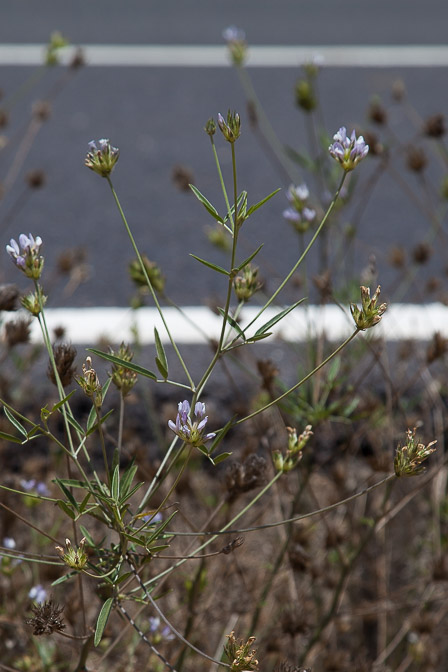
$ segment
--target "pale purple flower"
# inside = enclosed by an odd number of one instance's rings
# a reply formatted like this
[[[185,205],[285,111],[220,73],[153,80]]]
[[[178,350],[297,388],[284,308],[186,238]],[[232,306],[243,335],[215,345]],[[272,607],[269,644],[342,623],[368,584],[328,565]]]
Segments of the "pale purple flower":
[[[162,630],[161,633],[162,639],[165,639],[166,641],[170,641],[176,638],[170,627],[166,625]]]
[[[155,633],[158,629],[160,625],[160,618],[158,617],[149,617],[150,631],[151,633]]]
[[[168,421],[168,425],[173,432],[186,443],[195,446],[200,446],[205,442],[215,437],[215,433],[204,434],[204,430],[209,417],[205,415],[205,404],[201,402],[196,403],[194,409],[194,415],[196,420],[192,421],[190,414],[191,409],[188,400],[178,403],[178,412],[175,423],[171,420]]]
[[[26,234],[20,234],[18,244],[15,239],[11,239],[9,244],[6,246],[6,250],[15,265],[29,277],[37,280],[41,274],[44,262],[43,257],[39,256],[39,251],[42,244],[42,239],[38,236],[34,237],[31,233],[27,236]]]
[[[244,42],[246,37],[244,30],[237,27],[233,25],[226,28],[222,31],[222,35],[225,41],[229,43],[238,42]]]
[[[46,600],[47,596],[47,592],[40,583],[32,587],[29,592],[28,597],[38,604],[42,604]]]
[[[286,196],[288,200],[291,204],[295,204],[298,201],[304,203],[309,197],[310,193],[307,186],[304,182],[303,184],[296,186],[291,184],[287,192]]]
[[[108,177],[112,171],[119,157],[119,149],[111,145],[108,139],[102,138],[97,142],[92,140],[88,143],[89,151],[85,160],[85,165],[98,174],[103,177]]]
[[[27,492],[34,491],[39,495],[44,496],[49,496],[50,492],[46,484],[42,482],[38,482],[34,479],[26,480],[22,479],[20,482],[21,487]]]
[[[301,221],[301,217],[298,211],[291,207],[286,209],[283,212],[283,217],[289,222],[293,224],[299,224]]]
[[[353,170],[356,166],[367,154],[369,150],[369,146],[365,142],[363,135],[357,137],[354,129],[349,138],[345,127],[341,127],[337,133],[333,137],[334,142],[329,147],[329,151],[332,157],[340,163],[346,172]]]
[[[4,538],[3,539],[3,546],[8,549],[12,550],[16,548],[16,543],[14,539],[10,537],[6,537]]]

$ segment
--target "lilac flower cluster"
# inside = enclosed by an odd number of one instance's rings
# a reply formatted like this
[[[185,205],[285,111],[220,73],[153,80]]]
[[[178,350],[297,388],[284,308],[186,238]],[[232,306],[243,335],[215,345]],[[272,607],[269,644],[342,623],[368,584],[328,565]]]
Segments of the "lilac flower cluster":
[[[15,239],[11,239],[9,244],[6,246],[6,250],[15,265],[24,272],[27,277],[34,279],[38,279],[41,275],[44,263],[44,258],[38,254],[43,240],[37,235],[35,239],[31,233],[27,236],[26,234],[20,234],[18,244]]]
[[[20,482],[21,487],[27,492],[35,491],[38,495],[45,496],[49,496],[50,492],[48,488],[45,483],[36,481],[36,479],[32,479],[28,480],[22,479]]]
[[[152,635],[158,640],[163,639],[169,641],[175,639],[175,636],[171,629],[166,625],[159,632],[160,622],[160,617],[149,617],[149,623],[150,625],[149,630]]]
[[[305,183],[298,186],[291,185],[287,191],[286,196],[291,206],[283,211],[283,217],[294,226],[295,229],[300,233],[304,233],[316,217],[316,211],[309,207],[309,190]]]
[[[108,139],[100,139],[98,142],[98,147],[95,141],[88,142],[89,150],[85,160],[85,165],[102,177],[108,177],[112,171],[119,157],[119,149],[112,146]]]
[[[175,423],[171,420],[168,421],[169,428],[186,443],[196,447],[201,445],[205,442],[215,437],[215,433],[209,433],[204,435],[204,430],[209,417],[205,415],[205,404],[201,402],[196,403],[194,409],[194,415],[196,420],[192,421],[190,414],[190,406],[189,401],[185,400],[178,403],[178,412]]]
[[[28,594],[28,597],[38,604],[43,604],[47,598],[47,592],[40,583],[31,588]]]
[[[244,30],[241,29],[234,26],[230,26],[223,30],[222,35],[228,46],[232,61],[235,66],[242,66],[246,57],[247,49],[246,36]]]
[[[333,137],[334,142],[329,147],[329,151],[332,157],[340,163],[346,172],[353,170],[360,161],[367,155],[369,148],[362,135],[357,138],[354,129],[349,138],[345,127],[341,127],[337,133]]]

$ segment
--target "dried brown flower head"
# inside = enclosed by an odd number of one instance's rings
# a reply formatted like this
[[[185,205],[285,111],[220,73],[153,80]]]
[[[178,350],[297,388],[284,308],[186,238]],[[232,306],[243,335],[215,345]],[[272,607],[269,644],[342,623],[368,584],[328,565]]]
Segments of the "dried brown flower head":
[[[52,109],[51,104],[47,101],[37,101],[33,104],[32,111],[34,117],[43,122],[48,120],[50,118]]]
[[[376,98],[371,101],[368,111],[368,116],[369,120],[379,125],[387,124],[387,113],[385,108],[377,97]]]
[[[15,311],[17,308],[17,301],[19,294],[19,290],[15,285],[11,284],[5,284],[0,286],[0,311]]]
[[[413,146],[408,149],[407,158],[407,165],[408,169],[414,172],[419,173],[423,171],[426,167],[427,163],[427,158],[425,152],[420,147]]]
[[[443,114],[436,114],[426,119],[424,123],[423,130],[424,134],[430,137],[435,138],[439,138],[443,136],[446,132],[445,119]]]
[[[34,614],[33,618],[27,620],[26,623],[33,627],[33,634],[37,636],[44,635],[50,635],[56,632],[61,632],[66,627],[61,616],[63,608],[61,608],[50,599],[41,604],[35,604],[31,607]]]
[[[31,189],[38,189],[44,186],[46,179],[45,171],[36,169],[27,173],[25,177],[26,182]]]
[[[61,344],[53,347],[54,358],[61,383],[64,388],[72,382],[76,369],[73,365],[73,363],[77,353],[76,349],[70,344]],[[47,374],[52,383],[55,385],[57,384],[54,371],[50,362],[47,370]]]
[[[262,378],[262,388],[267,390],[267,391],[271,392],[273,388],[273,384],[279,372],[277,368],[270,359],[265,360],[257,360],[257,367],[258,371]]]
[[[430,364],[436,360],[444,356],[448,350],[448,340],[441,335],[440,332],[435,332],[432,340],[427,347],[426,358],[427,363]]]
[[[194,177],[192,171],[184,166],[180,165],[175,165],[172,170],[172,179],[175,186],[181,191],[190,192],[190,184],[194,183]]]
[[[5,341],[10,348],[18,344],[29,342],[31,330],[30,328],[31,320],[29,317],[18,317],[17,319],[7,322],[4,327]]]
[[[412,252],[412,256],[415,263],[424,265],[423,264],[427,263],[430,258],[432,254],[432,250],[430,246],[426,243],[422,242],[417,244],[414,248]]]
[[[406,259],[406,255],[404,249],[401,247],[395,246],[390,249],[388,256],[389,263],[396,268],[401,268],[405,265]]]
[[[228,500],[233,501],[240,494],[261,486],[266,483],[266,460],[262,457],[255,454],[251,454],[245,459],[243,463],[237,462],[231,463],[227,469],[226,474],[226,484],[228,492]]]

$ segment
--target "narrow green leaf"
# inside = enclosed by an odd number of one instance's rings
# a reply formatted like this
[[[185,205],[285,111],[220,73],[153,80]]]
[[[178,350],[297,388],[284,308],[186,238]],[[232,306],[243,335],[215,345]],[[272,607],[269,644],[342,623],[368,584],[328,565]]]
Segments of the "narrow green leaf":
[[[59,487],[67,498],[72,506],[76,511],[79,511],[78,505],[76,501],[70,491],[64,484],[60,479],[56,478],[54,480]]]
[[[20,444],[21,444],[25,443],[21,439],[7,433],[3,432],[0,431],[0,438],[9,441]]]
[[[131,572],[127,572],[120,576],[119,576],[117,580],[116,581],[116,585],[118,585],[124,581],[128,578],[134,574]]]
[[[212,269],[229,277],[230,273],[221,267],[205,260],[195,255],[190,253],[190,255],[204,265]]]
[[[62,500],[57,500],[57,504],[62,511],[72,520],[75,520],[76,516],[76,515],[73,510],[69,507],[67,503]]]
[[[199,452],[200,452],[207,457],[209,457],[209,451],[206,447],[205,445],[200,445],[196,447]]]
[[[157,356],[155,360],[158,368],[163,378],[167,379],[168,375],[168,365],[165,351],[163,345],[156,327],[154,327],[154,334]]]
[[[134,486],[133,486],[129,492],[125,495],[123,495],[119,501],[120,506],[121,506],[127,502],[144,484],[144,482],[139,482]]]
[[[261,327],[256,331],[255,336],[257,336],[264,333],[273,326],[285,317],[289,313],[293,310],[304,301],[307,299],[303,298],[302,299],[288,307],[279,313]]]
[[[97,647],[100,642],[110,614],[113,604],[114,600],[115,599],[111,597],[106,600],[103,605],[100,611],[97,621],[95,633],[94,638],[94,646]]]
[[[114,470],[111,483],[111,495],[114,501],[118,503],[120,491],[120,480],[119,465],[117,465]]]
[[[60,409],[65,403],[67,403],[70,398],[75,394],[76,390],[72,390],[69,394],[53,406],[50,412],[51,414],[55,411]]]
[[[246,218],[247,218],[254,212],[262,206],[281,190],[280,187],[263,199],[257,203],[249,207],[249,208],[246,214]]]
[[[91,497],[91,493],[89,491],[84,498],[79,506],[79,510],[80,514],[83,514],[86,508],[90,498]]]
[[[247,264],[251,262],[253,258],[257,255],[264,245],[262,243],[255,251],[240,264],[237,268],[238,271],[241,271]]]
[[[213,452],[222,441],[226,435],[233,425],[235,420],[235,416],[233,416],[220,431],[218,431],[216,436],[210,446],[209,453],[210,454],[214,453]]]
[[[53,483],[57,480],[61,483],[67,487],[79,488],[83,488],[83,489],[87,488],[89,484],[85,481],[74,479],[54,479]]]
[[[153,533],[146,542],[147,548],[151,542],[159,538],[165,529],[170,523],[174,517],[177,513],[177,511],[174,511],[166,520],[161,523],[159,527],[157,527]]]
[[[94,424],[87,430],[86,435],[87,436],[88,436],[94,432],[95,432],[98,427],[98,422],[94,422]],[[110,415],[114,413],[114,409],[109,410],[105,415],[100,418],[100,424],[103,424]]]
[[[134,371],[139,374],[143,376],[147,377],[153,380],[157,380],[157,376],[149,370],[132,362],[127,361],[117,357],[108,353],[103,352],[94,348],[88,348],[87,350],[92,353],[102,358],[112,362],[130,370]]]
[[[10,422],[21,434],[27,438],[27,432],[25,428],[23,426],[6,407],[3,407],[4,412],[6,416]]]
[[[223,223],[223,219],[219,215],[217,211],[214,207],[202,193],[193,185],[189,183],[189,186],[193,193],[204,206],[211,216],[218,222]]]
[[[215,457],[211,458],[213,463],[215,466],[226,459],[232,455],[232,453],[226,452],[223,453]]]
[[[67,419],[69,423],[73,426],[76,431],[80,436],[84,436],[85,434],[84,430],[78,422],[69,414],[67,414]]]
[[[123,473],[121,480],[120,489],[123,495],[126,495],[128,492],[136,473],[138,466],[134,464],[134,457],[131,462],[127,467]]]
[[[222,308],[218,307],[218,311],[237,332],[241,338],[242,338],[245,342],[246,338],[244,333],[236,321],[228,314],[226,315],[224,310]]]
[[[252,336],[247,338],[247,342],[249,343],[253,343],[264,339],[267,338],[272,335],[272,332],[268,332],[261,334]]]
[[[77,572],[71,572],[69,573],[64,575],[53,581],[51,585],[55,586],[67,581],[77,575]]]

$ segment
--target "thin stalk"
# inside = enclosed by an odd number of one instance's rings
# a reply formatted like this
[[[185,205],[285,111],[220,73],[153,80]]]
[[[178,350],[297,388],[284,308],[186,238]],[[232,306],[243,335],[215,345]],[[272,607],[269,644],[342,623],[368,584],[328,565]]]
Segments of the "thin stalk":
[[[119,421],[118,428],[118,433],[117,444],[114,451],[112,463],[112,472],[117,465],[119,465],[122,445],[123,430],[124,418],[124,396],[120,393]]]
[[[111,474],[108,463],[104,434],[100,416],[99,409],[94,401],[95,414],[96,414],[98,429],[104,464],[107,477],[108,484],[110,488],[111,482]]]
[[[261,315],[271,304],[282,290],[300,265],[304,260],[315,242],[328,219],[335,205],[345,180],[347,173],[344,171],[338,188],[330,204],[330,205],[316,231],[305,249],[298,260],[294,265],[288,274],[270,298],[266,302],[263,307],[259,310],[257,314],[243,330],[245,332]]]
[[[155,291],[148,274],[130,228],[111,180],[109,176],[107,176],[107,180],[124,225],[127,233],[139,262],[147,284],[168,336],[175,352],[186,375],[192,390],[195,388],[194,384],[187,367],[184,361],[168,327]]]

